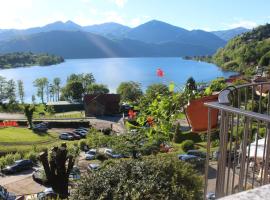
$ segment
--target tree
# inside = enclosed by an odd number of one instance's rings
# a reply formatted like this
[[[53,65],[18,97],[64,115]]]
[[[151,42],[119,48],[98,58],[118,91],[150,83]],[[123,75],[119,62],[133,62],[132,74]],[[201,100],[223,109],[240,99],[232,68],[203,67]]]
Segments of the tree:
[[[34,105],[36,103],[36,99],[35,95],[32,95],[31,100],[32,98],[32,104]]]
[[[66,199],[68,196],[68,191],[69,175],[74,165],[74,160],[73,156],[68,154],[67,147],[65,143],[58,147],[54,147],[51,151],[51,155],[49,159],[47,151],[44,152],[40,154],[40,160],[44,168],[45,173],[48,181],[49,183],[52,187],[54,191],[58,194],[61,199]]]
[[[75,82],[73,81],[80,82],[82,85],[83,89],[83,93],[85,93],[87,91],[87,87],[92,84],[95,83],[95,79],[92,73],[85,73],[87,74],[81,73],[83,74],[71,74],[67,79],[67,84],[71,82]]]
[[[157,96],[158,95],[168,95],[169,93],[169,88],[164,84],[159,83],[157,84],[153,84],[149,86],[148,87],[146,90],[145,96],[146,94],[147,98],[151,99],[155,99]]]
[[[24,113],[27,119],[30,130],[31,129],[33,128],[32,118],[33,120],[33,114],[35,110],[35,107],[28,104],[29,105],[25,105],[24,109]]]
[[[81,100],[82,96],[84,91],[82,83],[78,81],[71,81],[73,82],[68,82],[66,86],[62,89],[62,93],[63,97],[67,100]]]
[[[17,82],[18,88],[18,95],[20,100],[23,105],[24,102],[24,95],[25,97],[24,88],[23,81],[22,80],[18,80]]]
[[[6,91],[7,93],[6,89],[6,86],[7,82],[5,77],[0,76],[0,103],[3,103],[6,99],[7,98]]]
[[[122,103],[123,102],[127,101],[130,102],[138,102],[138,101],[143,94],[140,83],[135,82],[131,81],[129,82],[122,82],[117,89],[117,93],[120,94]]]
[[[14,103],[16,100],[16,85],[14,80],[12,79],[8,81],[6,87],[7,87],[6,92],[7,98],[10,104]]]
[[[53,79],[53,82],[55,90],[55,98],[56,96],[55,100],[58,101],[59,101],[60,97],[60,91],[61,87],[60,89],[61,79],[57,77]]]
[[[146,200],[159,199],[166,199],[171,200],[175,199],[184,200],[198,200],[203,199],[202,188],[202,180],[193,168],[189,164],[182,162],[177,158],[166,155],[167,156],[149,156],[142,159],[127,159],[116,161],[112,161],[95,172],[90,173],[81,180],[73,192],[71,199],[78,199],[82,200],[95,199],[104,199],[108,200],[121,199],[142,199]]]
[[[109,90],[107,86],[102,84],[90,84],[92,85],[88,85],[87,89],[87,93],[90,94],[105,94],[109,93]]]
[[[45,89],[46,90],[48,86],[48,82],[49,83],[47,78],[43,77],[45,78],[39,78],[34,81],[34,87],[38,88],[37,89],[37,96],[40,97],[42,103],[44,104]]]

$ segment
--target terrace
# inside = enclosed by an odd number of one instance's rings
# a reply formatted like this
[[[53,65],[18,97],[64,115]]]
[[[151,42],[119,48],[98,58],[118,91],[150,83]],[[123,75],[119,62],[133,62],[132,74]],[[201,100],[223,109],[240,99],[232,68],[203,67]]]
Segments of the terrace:
[[[211,136],[213,132],[211,122],[211,112],[214,108],[219,110],[219,136],[220,140],[219,145],[216,177],[215,184],[215,191],[210,191],[215,193],[216,198],[221,198],[228,196],[224,199],[239,199],[239,195],[244,199],[262,199],[267,197],[267,190],[264,185],[269,184],[270,148],[270,118],[269,114],[270,108],[270,82],[255,82],[242,85],[236,87],[230,86],[224,90],[219,95],[218,102],[209,102],[204,104],[208,107],[208,122],[207,145],[207,153],[205,177],[205,193],[210,192],[208,186],[208,175],[212,160],[210,158],[211,152]],[[233,194],[249,190],[249,192],[245,192],[235,196]]]

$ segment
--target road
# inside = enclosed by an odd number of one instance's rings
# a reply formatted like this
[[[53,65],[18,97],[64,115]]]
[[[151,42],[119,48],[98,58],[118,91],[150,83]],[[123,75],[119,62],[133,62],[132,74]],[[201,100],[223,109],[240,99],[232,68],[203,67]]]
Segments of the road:
[[[33,170],[29,170],[22,173],[16,175],[12,175],[1,177],[0,178],[0,185],[6,188],[8,191],[17,195],[21,195],[32,194],[40,192],[44,190],[46,188],[45,187],[35,182],[32,178],[32,176]]]

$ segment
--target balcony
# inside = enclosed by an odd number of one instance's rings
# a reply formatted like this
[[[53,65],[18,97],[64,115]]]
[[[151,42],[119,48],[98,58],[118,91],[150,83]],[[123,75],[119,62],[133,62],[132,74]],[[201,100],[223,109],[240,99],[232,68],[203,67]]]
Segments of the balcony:
[[[269,114],[270,108],[270,82],[264,82],[254,83],[256,82],[235,87],[230,86],[219,94],[219,101],[204,104],[208,107],[208,122],[207,145],[207,153],[205,179],[205,186],[204,190],[205,194],[209,192],[215,192],[216,198],[220,198],[244,191],[260,187],[269,183],[270,149],[270,118]],[[219,109],[219,127],[217,127],[219,131],[219,143],[217,161],[213,161],[210,155],[212,155],[211,148],[211,144],[214,132],[211,128],[211,109]],[[214,185],[211,179],[211,187],[209,187],[210,178],[209,180],[210,173],[213,173],[213,167],[215,172]],[[236,199],[232,197],[227,199]]]

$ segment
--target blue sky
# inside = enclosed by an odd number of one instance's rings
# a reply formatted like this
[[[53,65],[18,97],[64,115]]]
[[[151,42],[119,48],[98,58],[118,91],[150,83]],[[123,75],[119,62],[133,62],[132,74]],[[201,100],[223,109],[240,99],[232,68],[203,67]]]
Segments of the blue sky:
[[[219,30],[232,28],[242,26],[250,28],[270,22],[270,0],[0,0],[0,29],[9,28],[25,28],[44,25],[59,20],[64,21],[71,20],[81,25],[87,25],[96,24],[113,21],[133,27],[153,19],[164,21],[187,29]]]

